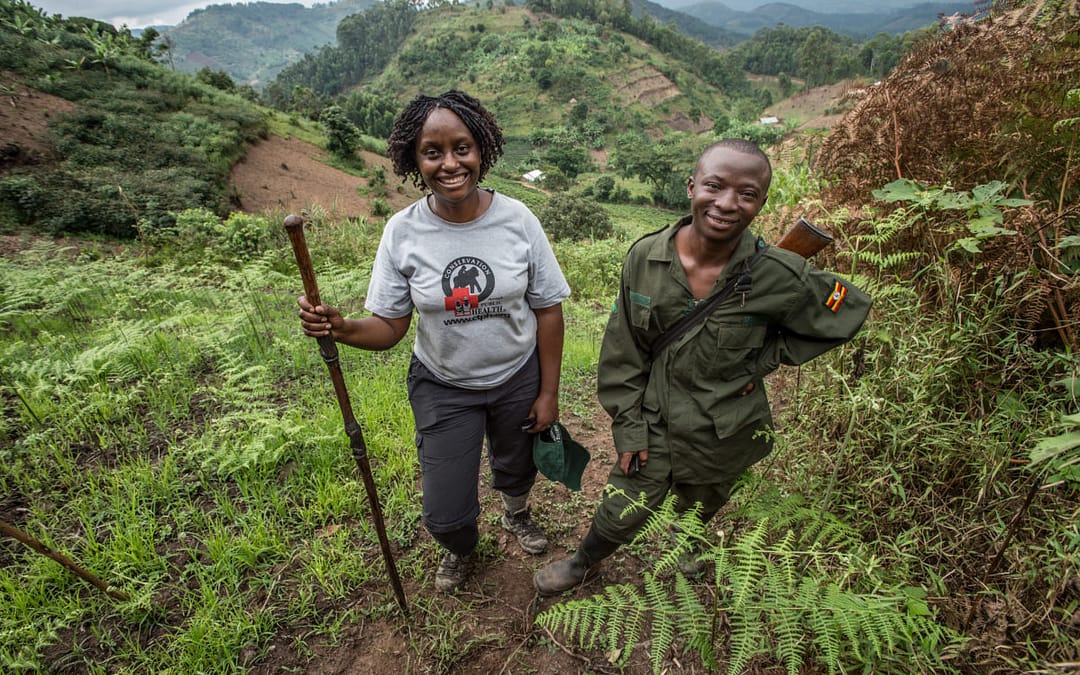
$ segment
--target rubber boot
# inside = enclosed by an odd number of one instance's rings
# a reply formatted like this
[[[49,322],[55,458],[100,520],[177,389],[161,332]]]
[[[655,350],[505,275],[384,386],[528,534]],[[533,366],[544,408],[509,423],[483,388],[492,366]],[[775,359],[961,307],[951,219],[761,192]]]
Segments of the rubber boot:
[[[591,527],[574,555],[551,563],[534,574],[534,585],[541,596],[554,595],[570,589],[583,582],[590,569],[617,549],[619,544],[607,541],[598,535]]]

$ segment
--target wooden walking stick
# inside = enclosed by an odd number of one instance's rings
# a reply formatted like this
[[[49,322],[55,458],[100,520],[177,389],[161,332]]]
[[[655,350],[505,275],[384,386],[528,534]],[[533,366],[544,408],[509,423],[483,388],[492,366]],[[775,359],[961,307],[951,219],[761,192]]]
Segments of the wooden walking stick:
[[[365,486],[375,527],[392,586],[401,610],[408,616],[406,600],[386,533],[382,514],[361,428],[354,415],[340,367],[337,347],[332,335],[316,337],[321,356],[327,365],[344,421],[345,431],[349,439],[352,452]],[[290,215],[285,218],[284,225],[292,245],[307,299],[314,307],[321,304],[317,285],[303,230],[303,217]]]
[[[57,562],[72,572],[100,589],[113,598],[122,601],[129,600],[129,595],[107,584],[99,578],[64,555],[51,549],[43,543],[3,520],[0,520],[0,533],[5,534],[14,538],[34,550]]]

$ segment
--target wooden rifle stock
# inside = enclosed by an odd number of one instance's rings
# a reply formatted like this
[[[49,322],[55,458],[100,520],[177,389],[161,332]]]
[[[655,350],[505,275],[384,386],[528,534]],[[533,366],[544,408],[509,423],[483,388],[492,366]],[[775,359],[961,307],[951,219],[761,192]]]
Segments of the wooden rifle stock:
[[[779,247],[797,253],[805,258],[809,258],[832,243],[834,238],[811,223],[802,216],[796,222],[781,238],[775,245]]]

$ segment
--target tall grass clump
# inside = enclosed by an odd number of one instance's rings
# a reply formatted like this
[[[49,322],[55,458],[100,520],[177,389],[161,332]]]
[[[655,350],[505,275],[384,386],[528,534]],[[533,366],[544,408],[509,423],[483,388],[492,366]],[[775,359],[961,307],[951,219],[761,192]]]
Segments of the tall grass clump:
[[[301,285],[273,228],[257,218],[237,215],[222,221],[203,211],[178,218],[189,238],[166,237],[104,254],[45,241],[0,259],[0,511],[8,521],[131,596],[116,604],[46,557],[6,540],[0,548],[0,671],[17,672],[113,669],[144,672],[217,672],[246,670],[264,656],[272,639],[288,625],[315,636],[325,630],[326,613],[364,588],[364,611],[381,611],[394,603],[382,587],[383,571],[365,497],[323,364],[312,341],[299,337],[294,304]],[[383,354],[348,352],[343,370],[368,432],[367,440],[392,542],[403,547],[414,543],[419,516],[414,490],[415,459],[410,416],[402,391],[408,351]],[[367,278],[350,268],[320,261],[324,293],[345,303],[364,294]]]

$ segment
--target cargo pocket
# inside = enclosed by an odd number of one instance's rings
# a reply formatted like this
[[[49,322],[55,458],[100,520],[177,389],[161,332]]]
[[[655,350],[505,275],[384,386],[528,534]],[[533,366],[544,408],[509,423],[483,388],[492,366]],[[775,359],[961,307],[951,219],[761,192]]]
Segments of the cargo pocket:
[[[727,398],[720,404],[719,409],[713,417],[713,422],[718,443],[716,460],[728,470],[740,470],[751,465],[768,455],[773,446],[773,422],[765,389],[759,386],[745,396],[735,396]]]
[[[765,340],[767,329],[765,325],[751,325],[740,323],[717,321],[709,321],[695,341],[699,363],[703,364],[703,373],[706,377],[726,381],[739,379],[754,373],[756,360]]]

